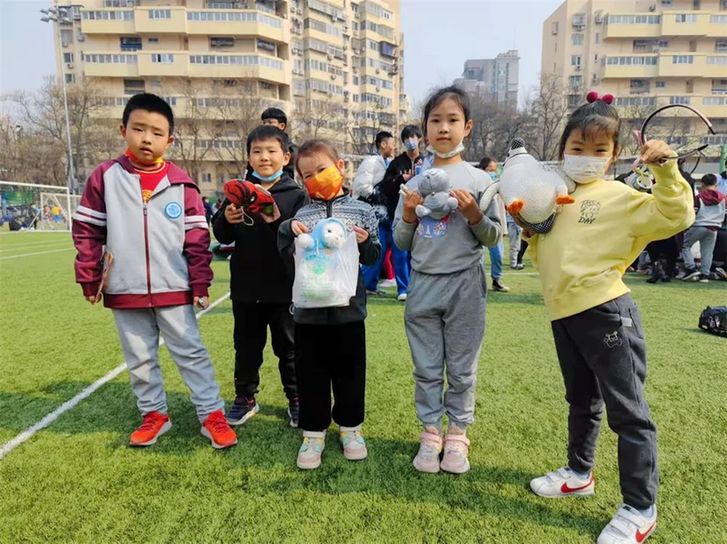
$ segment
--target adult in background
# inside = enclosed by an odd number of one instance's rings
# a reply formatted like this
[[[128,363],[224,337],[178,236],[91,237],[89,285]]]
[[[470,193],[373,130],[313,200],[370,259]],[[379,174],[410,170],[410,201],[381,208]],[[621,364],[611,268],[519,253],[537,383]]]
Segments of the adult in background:
[[[380,226],[384,223],[389,222],[386,203],[386,199],[379,186],[396,152],[396,145],[393,135],[387,131],[381,131],[376,135],[374,144],[376,149],[376,154],[364,158],[358,169],[352,184],[352,196],[370,204],[373,208]],[[382,254],[374,265],[364,266],[362,270],[367,289],[368,295],[381,295],[385,293],[378,289],[378,282],[387,251],[382,250]]]
[[[496,246],[488,248],[490,257],[491,265],[492,286],[495,291],[502,292],[509,292],[511,289],[502,283],[502,267],[504,248],[502,237]],[[478,168],[488,173],[493,182],[498,180],[497,169],[497,162],[492,157],[484,157],[478,165]],[[498,194],[495,199],[500,210],[499,218],[507,217],[507,224],[502,225],[503,233],[507,227],[508,235],[510,237],[510,223],[512,222],[515,228],[519,228],[514,223],[510,215],[505,213],[505,208],[504,203]],[[517,268],[517,252],[515,249],[519,250],[519,244],[515,244],[512,237],[510,240],[510,245],[511,249],[510,253],[511,267],[513,260],[513,251],[515,251],[514,256],[515,268]],[[520,240],[520,232],[517,232],[517,240]]]

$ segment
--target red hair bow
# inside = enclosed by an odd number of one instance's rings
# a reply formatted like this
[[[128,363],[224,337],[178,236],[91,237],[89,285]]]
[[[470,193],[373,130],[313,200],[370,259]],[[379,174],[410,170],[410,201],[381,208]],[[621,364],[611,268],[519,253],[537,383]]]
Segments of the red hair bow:
[[[599,96],[598,92],[594,90],[589,92],[586,96],[587,103],[592,103],[596,101],[596,100],[600,100],[608,104],[612,104],[614,100],[614,96],[609,93]]]

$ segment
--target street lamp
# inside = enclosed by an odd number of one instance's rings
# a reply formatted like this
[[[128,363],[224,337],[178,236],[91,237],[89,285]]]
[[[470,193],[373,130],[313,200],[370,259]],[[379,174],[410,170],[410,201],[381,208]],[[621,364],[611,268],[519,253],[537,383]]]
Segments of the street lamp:
[[[76,176],[73,158],[69,113],[67,93],[66,79],[62,69],[62,61],[61,64],[61,76],[64,101],[64,108],[66,131],[68,162],[68,174],[67,183],[69,190],[72,194],[76,194]],[[39,19],[43,22],[64,23],[68,23],[72,24],[72,21],[68,14],[67,10],[63,8],[50,7],[39,11],[45,15]],[[60,28],[58,33],[60,38]],[[59,55],[61,49],[59,48]]]

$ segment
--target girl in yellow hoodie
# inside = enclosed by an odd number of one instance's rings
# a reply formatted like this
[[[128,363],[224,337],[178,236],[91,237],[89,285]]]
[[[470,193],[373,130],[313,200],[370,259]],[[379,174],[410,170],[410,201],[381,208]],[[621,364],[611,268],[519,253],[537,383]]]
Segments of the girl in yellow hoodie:
[[[565,173],[575,181],[574,203],[563,207],[551,231],[546,234],[527,233],[534,261],[540,274],[569,405],[568,430],[568,465],[531,481],[532,492],[544,497],[593,495],[595,483],[592,471],[595,451],[604,405],[607,409],[609,426],[618,436],[618,457],[623,503],[598,538],[598,544],[642,543],[654,530],[657,516],[655,503],[658,484],[656,432],[643,391],[646,372],[645,341],[639,313],[622,278],[625,270],[650,241],[664,239],[689,227],[694,220],[693,199],[689,185],[679,173],[673,151],[662,141],[648,141],[642,146],[640,160],[649,167],[657,181],[651,194],[638,192],[621,183],[603,178],[620,152],[618,140],[620,121],[610,95],[600,98],[589,92],[589,102],[572,112],[561,139],[559,150]]]

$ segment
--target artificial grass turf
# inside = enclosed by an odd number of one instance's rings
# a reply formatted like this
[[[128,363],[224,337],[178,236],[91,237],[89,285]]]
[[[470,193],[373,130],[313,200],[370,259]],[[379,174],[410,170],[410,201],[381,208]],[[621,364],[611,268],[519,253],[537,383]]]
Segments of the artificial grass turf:
[[[230,451],[214,452],[202,435],[185,387],[164,348],[162,364],[174,428],[149,449],[131,449],[125,444],[139,417],[124,373],[0,461],[0,542],[530,542],[534,543],[593,542],[620,502],[614,436],[604,423],[598,454],[596,497],[589,499],[544,500],[527,489],[528,480],[565,463],[566,411],[562,384],[536,275],[505,273],[513,292],[489,294],[488,326],[478,374],[476,423],[470,428],[472,472],[462,476],[418,474],[411,466],[419,430],[414,414],[410,357],[403,327],[403,305],[391,297],[370,299],[367,326],[368,371],[366,436],[371,457],[355,464],[342,458],[334,427],[330,431],[321,469],[305,473],[294,468],[300,432],[287,427],[286,405],[273,355],[267,348],[260,394],[261,413],[237,430],[241,443]],[[645,284],[643,276],[628,277],[643,316],[649,351],[647,394],[658,429],[662,484],[659,499],[659,525],[650,542],[726,542],[725,514],[727,442],[725,340],[699,332],[695,324],[703,306],[727,303],[724,284]],[[0,261],[0,283],[4,300],[0,330],[0,442],[5,442],[122,362],[110,311],[86,304],[73,280],[73,250]],[[225,399],[231,400],[233,363],[231,306],[228,300],[200,319],[203,338],[212,356]],[[0,257],[71,246],[68,234],[10,234],[0,236]],[[216,261],[212,300],[225,293],[229,276],[226,261]]]

